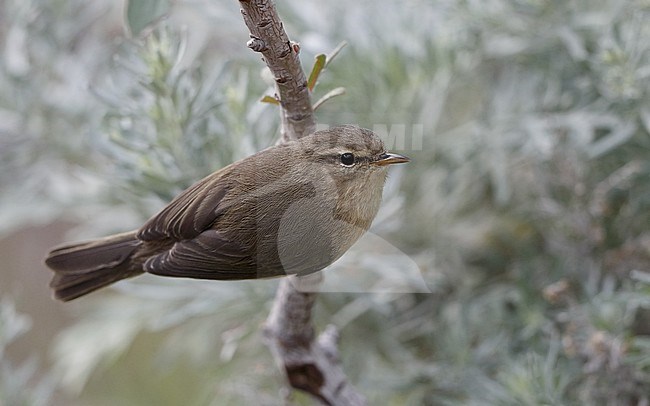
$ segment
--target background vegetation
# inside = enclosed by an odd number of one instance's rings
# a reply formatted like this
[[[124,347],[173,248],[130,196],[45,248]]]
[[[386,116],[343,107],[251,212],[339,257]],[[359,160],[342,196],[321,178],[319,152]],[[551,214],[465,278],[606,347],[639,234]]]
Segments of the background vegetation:
[[[303,63],[309,68],[316,53],[330,52],[342,39],[350,43],[321,77],[316,96],[343,85],[348,93],[325,104],[317,113],[320,124],[355,123],[378,130],[404,127],[404,145],[393,145],[414,160],[391,175],[382,211],[371,233],[396,248],[373,253],[373,246],[356,249],[326,272],[334,285],[318,298],[316,324],[335,323],[342,331],[341,353],[349,376],[373,404],[480,405],[647,405],[650,400],[650,24],[650,4],[641,0],[344,1],[327,1],[277,1],[290,37],[301,42]],[[169,16],[133,40],[125,35],[121,1],[0,0],[0,250],[2,257],[0,320],[0,404],[169,405],[284,404],[283,381],[261,341],[260,326],[268,312],[277,281],[221,283],[143,277],[67,305],[51,303],[44,285],[49,273],[38,264],[48,246],[66,239],[93,237],[136,227],[178,192],[204,175],[274,143],[279,131],[276,107],[258,101],[271,91],[257,56],[243,46],[248,38],[235,1],[174,1]],[[415,282],[394,275],[417,266]],[[309,405],[310,400],[296,393],[290,401]]]

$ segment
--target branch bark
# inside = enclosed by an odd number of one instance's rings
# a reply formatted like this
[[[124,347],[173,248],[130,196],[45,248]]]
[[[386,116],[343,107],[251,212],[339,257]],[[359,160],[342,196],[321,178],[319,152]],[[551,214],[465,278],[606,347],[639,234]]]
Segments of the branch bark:
[[[307,81],[299,60],[299,44],[290,42],[272,0],[240,0],[241,12],[249,30],[251,38],[246,45],[254,51],[262,53],[266,63],[273,75],[279,92],[279,99],[282,107],[281,111],[282,123],[282,142],[299,138],[313,132],[315,128],[315,121]]]
[[[367,404],[365,398],[349,383],[341,364],[338,349],[339,334],[335,326],[329,325],[316,339],[314,327],[311,322],[311,312],[317,296],[313,289],[322,283],[322,273],[317,273],[303,277],[287,277],[280,282],[274,303],[264,329],[265,336],[276,361],[285,372],[289,384],[294,388],[305,391],[326,405],[358,406]]]
[[[338,330],[331,325],[317,338],[311,320],[311,314],[317,295],[317,288],[322,282],[322,275],[317,273],[306,277],[287,277],[281,280],[272,309],[266,321],[264,329],[266,342],[291,386],[309,393],[325,405],[366,405],[366,400],[348,381],[341,364],[338,351]],[[240,0],[241,13],[250,32],[250,39],[246,45],[253,50],[261,53],[275,80],[281,105],[282,135],[280,142],[286,142],[309,134],[315,130],[315,120],[306,78],[299,59],[299,45],[289,40],[272,0]]]

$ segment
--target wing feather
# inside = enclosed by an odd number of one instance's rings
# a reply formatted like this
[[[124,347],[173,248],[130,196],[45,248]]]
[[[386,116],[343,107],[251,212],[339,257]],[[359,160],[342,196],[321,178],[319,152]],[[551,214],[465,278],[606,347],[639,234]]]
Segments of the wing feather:
[[[256,264],[246,249],[235,242],[225,239],[222,234],[215,230],[209,229],[192,239],[175,243],[171,249],[148,259],[145,263],[144,268],[148,273],[165,276],[223,280],[228,279],[249,279],[258,277]]]
[[[179,240],[191,239],[197,236],[211,225],[219,214],[219,206],[222,200],[228,194],[229,187],[223,176],[222,170],[203,179],[184,191],[157,214],[145,223],[138,232],[137,238],[144,241],[152,241],[168,239]]]

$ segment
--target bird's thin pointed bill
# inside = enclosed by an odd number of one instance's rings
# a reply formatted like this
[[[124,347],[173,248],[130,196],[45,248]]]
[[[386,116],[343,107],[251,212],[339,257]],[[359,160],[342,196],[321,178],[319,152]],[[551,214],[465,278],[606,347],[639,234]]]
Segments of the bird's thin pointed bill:
[[[383,153],[379,158],[379,159],[373,162],[376,165],[384,166],[385,165],[400,163],[406,163],[411,161],[408,157],[393,153]]]

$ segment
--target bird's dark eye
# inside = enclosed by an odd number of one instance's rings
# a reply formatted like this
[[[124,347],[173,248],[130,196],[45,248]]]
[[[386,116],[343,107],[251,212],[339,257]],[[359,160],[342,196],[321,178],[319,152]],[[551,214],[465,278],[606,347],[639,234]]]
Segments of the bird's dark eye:
[[[355,162],[355,156],[351,153],[347,152],[342,154],[341,153],[340,159],[341,163],[345,166],[352,166]]]

